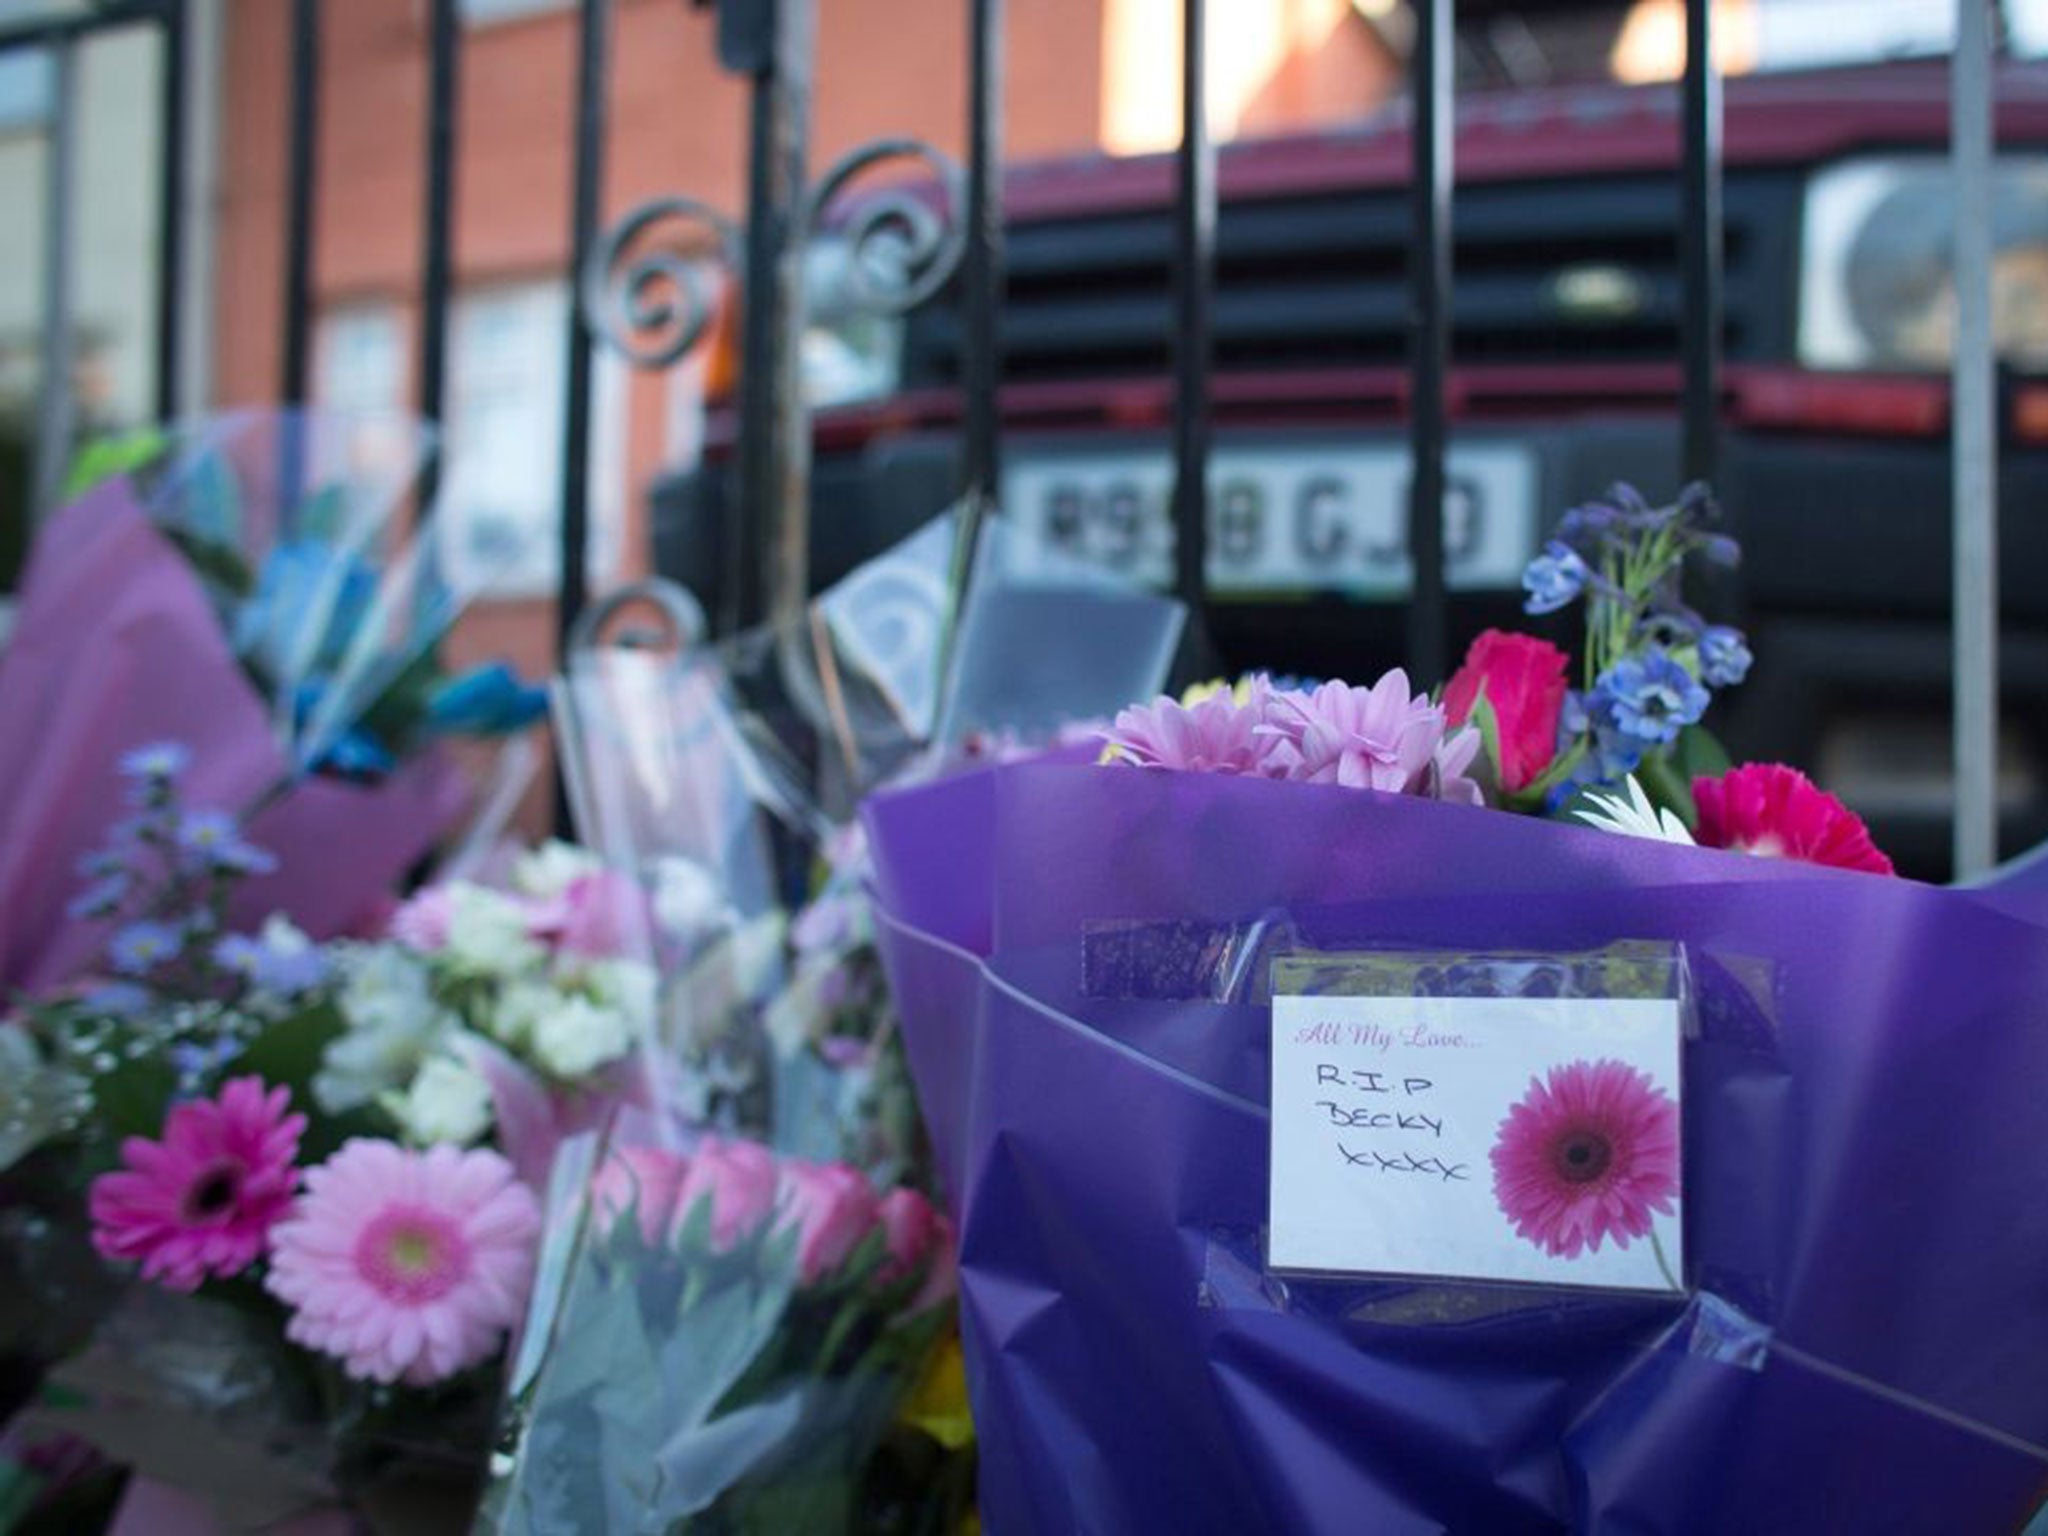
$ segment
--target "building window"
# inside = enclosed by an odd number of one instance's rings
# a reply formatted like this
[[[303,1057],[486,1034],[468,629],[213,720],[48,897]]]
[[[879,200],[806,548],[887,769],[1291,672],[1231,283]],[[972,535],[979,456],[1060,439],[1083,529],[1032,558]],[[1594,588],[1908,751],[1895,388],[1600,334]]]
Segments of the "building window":
[[[558,582],[566,375],[567,291],[559,281],[478,290],[458,297],[454,307],[443,497],[437,520],[444,570],[459,587],[507,596],[550,595]],[[609,583],[618,565],[627,392],[619,360],[602,353],[595,361],[592,415],[589,572],[593,586]]]
[[[481,288],[459,294],[452,305],[447,405],[441,438],[442,475],[434,520],[441,572],[458,590],[472,595],[516,597],[551,595],[557,585],[568,319],[566,287],[552,281]],[[359,467],[381,475],[409,473],[417,444],[409,400],[409,328],[396,305],[364,302],[324,314],[318,327],[314,385],[316,406],[357,418],[345,440],[356,455],[376,454]],[[595,361],[592,417],[589,570],[593,587],[615,579],[622,543],[626,377],[619,360],[601,352]]]
[[[402,409],[405,365],[399,314],[388,304],[361,304],[330,311],[318,322],[313,400],[322,409],[355,414],[384,414]]]
[[[514,19],[567,8],[571,0],[460,0],[459,10],[464,21],[471,24],[481,24]]]

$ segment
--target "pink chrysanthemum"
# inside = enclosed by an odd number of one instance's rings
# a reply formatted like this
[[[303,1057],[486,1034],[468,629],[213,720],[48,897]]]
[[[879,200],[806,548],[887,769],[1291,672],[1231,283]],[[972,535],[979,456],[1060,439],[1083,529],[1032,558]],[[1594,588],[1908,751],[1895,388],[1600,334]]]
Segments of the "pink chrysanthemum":
[[[1669,1214],[1679,1187],[1679,1117],[1676,1104],[1646,1073],[1617,1060],[1607,1059],[1552,1068],[1545,1081],[1534,1080],[1500,1125],[1491,1156],[1496,1201],[1519,1235],[1556,1257],[1573,1259],[1611,1237],[1619,1249],[1651,1232],[1654,1214]]]
[[[302,1346],[336,1356],[353,1378],[431,1385],[488,1358],[522,1314],[532,1278],[540,1220],[537,1202],[504,1158],[488,1150],[460,1150],[445,1144],[411,1152],[385,1140],[354,1139],[306,1177],[307,1191],[273,1234],[268,1289],[293,1309],[286,1336]]]
[[[1270,774],[1273,740],[1262,730],[1272,693],[1264,678],[1250,678],[1242,703],[1227,689],[1187,706],[1164,696],[1151,705],[1125,708],[1103,735],[1111,759],[1146,767],[1240,775]]]
[[[288,1211],[298,1178],[293,1162],[307,1119],[287,1112],[289,1091],[281,1086],[266,1094],[261,1079],[251,1076],[227,1082],[216,1100],[183,1103],[168,1112],[161,1142],[132,1136],[121,1146],[125,1169],[95,1178],[89,1196],[93,1243],[109,1259],[140,1261],[142,1277],[178,1291],[192,1291],[207,1277],[239,1274],[261,1255],[269,1229]]]
[[[1875,845],[1864,822],[1835,796],[1821,789],[1796,769],[1776,764],[1748,764],[1715,778],[1697,778],[1692,785],[1698,813],[1697,840],[1700,845],[1886,875],[1894,874],[1892,862]]]
[[[1431,765],[1444,738],[1445,716],[1425,695],[1411,693],[1406,673],[1394,668],[1369,689],[1338,682],[1325,683],[1312,693],[1277,693],[1262,733],[1273,740],[1272,761],[1286,778],[1395,792],[1428,792]]]

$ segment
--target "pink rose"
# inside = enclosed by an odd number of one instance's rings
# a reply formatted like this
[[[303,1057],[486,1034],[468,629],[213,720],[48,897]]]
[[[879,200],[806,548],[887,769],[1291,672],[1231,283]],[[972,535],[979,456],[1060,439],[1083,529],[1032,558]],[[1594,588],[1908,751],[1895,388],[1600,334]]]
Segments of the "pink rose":
[[[933,1212],[936,1230],[932,1248],[929,1254],[924,1283],[903,1310],[906,1316],[919,1315],[952,1299],[957,1290],[957,1252],[954,1234],[950,1223],[943,1214]]]
[[[694,1211],[707,1199],[710,1203],[710,1236],[713,1252],[727,1252],[764,1224],[775,1210],[778,1192],[777,1160],[766,1148],[752,1142],[706,1139],[693,1153],[679,1187],[674,1208],[674,1232],[679,1234],[688,1224]]]
[[[448,941],[452,906],[452,900],[447,887],[438,885],[424,889],[399,906],[391,916],[387,925],[390,936],[410,949],[425,953],[437,952],[445,947]]]
[[[907,1310],[916,1314],[952,1295],[954,1267],[950,1227],[946,1219],[926,1198],[913,1190],[900,1188],[890,1192],[880,1203],[878,1219],[886,1238],[888,1260],[876,1277],[879,1283],[886,1284],[920,1273],[924,1281]]]
[[[564,953],[597,959],[638,956],[647,953],[649,929],[646,897],[635,881],[609,868],[575,878],[558,896],[534,909],[528,925],[532,933]]]
[[[878,1216],[878,1201],[865,1175],[844,1164],[821,1165],[792,1160],[783,1165],[780,1193],[784,1222],[797,1228],[799,1280],[804,1285],[814,1285],[840,1267],[874,1226]]]
[[[1556,646],[1531,636],[1488,629],[1473,642],[1462,665],[1446,686],[1442,701],[1450,724],[1465,724],[1483,688],[1497,724],[1501,791],[1513,793],[1533,782],[1555,759],[1559,718],[1566,695],[1569,657]]]
[[[660,1243],[673,1222],[677,1198],[689,1167],[689,1159],[679,1154],[652,1147],[619,1148],[610,1153],[592,1181],[591,1204],[607,1232],[630,1210],[636,1212],[639,1228],[648,1245]]]

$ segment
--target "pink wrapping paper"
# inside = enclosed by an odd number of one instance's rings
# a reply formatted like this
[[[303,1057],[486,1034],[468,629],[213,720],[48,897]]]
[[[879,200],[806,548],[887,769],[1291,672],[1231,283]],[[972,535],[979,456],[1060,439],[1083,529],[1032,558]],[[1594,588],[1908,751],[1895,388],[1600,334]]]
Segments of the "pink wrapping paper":
[[[246,810],[287,775],[287,761],[272,732],[267,708],[229,650],[211,605],[181,555],[149,524],[126,481],[114,481],[64,509],[40,535],[25,577],[14,636],[0,658],[0,944],[0,993],[48,988],[85,970],[106,936],[106,924],[70,919],[65,908],[82,883],[75,867],[126,809],[117,763],[124,752],[152,741],[178,740],[194,752],[183,786],[189,804]],[[253,819],[251,837],[280,859],[279,872],[246,884],[236,918],[246,923],[280,909],[318,938],[349,930],[425,852],[462,807],[463,785],[446,761],[434,755],[414,761],[376,788],[318,779],[300,781]]]

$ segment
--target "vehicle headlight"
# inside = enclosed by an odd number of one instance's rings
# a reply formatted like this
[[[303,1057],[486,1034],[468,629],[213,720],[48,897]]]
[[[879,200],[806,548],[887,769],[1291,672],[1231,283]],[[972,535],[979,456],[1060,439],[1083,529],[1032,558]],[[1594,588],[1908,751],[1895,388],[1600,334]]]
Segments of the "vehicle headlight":
[[[1799,356],[1808,367],[1840,369],[1913,370],[1946,368],[1951,358],[1955,305],[1951,266],[1955,209],[1951,166],[1940,156],[1846,161],[1816,174],[1809,184],[1803,227]],[[2023,368],[2048,367],[2048,158],[2000,157],[1993,182],[1994,342],[2001,356]]]

